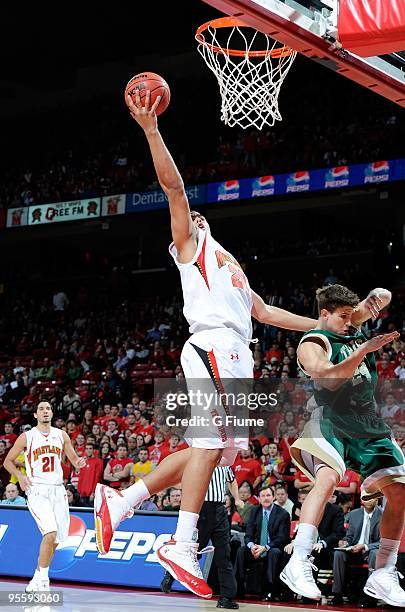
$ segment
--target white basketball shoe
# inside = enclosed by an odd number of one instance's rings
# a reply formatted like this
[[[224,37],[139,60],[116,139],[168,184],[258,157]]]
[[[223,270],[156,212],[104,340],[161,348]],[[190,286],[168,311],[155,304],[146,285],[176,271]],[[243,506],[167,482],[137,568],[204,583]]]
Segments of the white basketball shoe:
[[[301,557],[295,554],[293,554],[290,560],[281,573],[280,578],[292,591],[299,595],[306,597],[310,599],[319,600],[321,599],[321,592],[317,586],[313,574],[313,569],[317,569],[312,563],[309,557]]]
[[[401,587],[399,583],[399,573],[394,566],[391,568],[381,568],[373,571],[369,577],[363,590],[368,596],[379,599],[392,606],[401,607],[405,607],[405,592]]]

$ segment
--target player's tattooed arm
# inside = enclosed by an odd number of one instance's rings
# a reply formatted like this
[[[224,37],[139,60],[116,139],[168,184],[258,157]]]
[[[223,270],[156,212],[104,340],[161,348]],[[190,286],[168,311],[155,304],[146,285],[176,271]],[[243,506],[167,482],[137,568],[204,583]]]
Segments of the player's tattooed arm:
[[[27,476],[23,474],[16,466],[15,461],[20,454],[25,450],[26,446],[26,434],[22,433],[17,439],[12,447],[9,451],[4,461],[4,467],[9,473],[17,478],[20,484],[20,488],[25,491],[31,486],[31,482]]]
[[[371,318],[375,321],[378,317],[380,312],[391,302],[392,296],[391,292],[389,290],[382,288],[374,288],[368,295],[355,309],[352,318],[352,324],[356,327],[360,327],[365,322]]]
[[[266,305],[262,298],[252,290],[253,307],[252,305],[252,316],[261,323],[268,324],[285,329],[304,332],[315,328],[317,324],[317,320],[295,314],[278,307]]]
[[[76,469],[80,469],[85,466],[86,462],[85,458],[82,458],[78,456],[74,449],[71,441],[69,436],[65,431],[61,430],[64,441],[64,451],[67,457],[71,463]]]

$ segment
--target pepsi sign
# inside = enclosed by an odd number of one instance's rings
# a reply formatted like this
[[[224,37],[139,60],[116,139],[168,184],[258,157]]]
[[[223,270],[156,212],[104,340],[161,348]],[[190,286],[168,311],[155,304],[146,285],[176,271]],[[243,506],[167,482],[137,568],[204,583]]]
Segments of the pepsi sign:
[[[239,199],[239,195],[240,185],[238,180],[229,180],[222,183],[219,183],[218,188],[218,194],[217,201],[225,201],[230,200]]]
[[[380,161],[378,162],[374,162],[367,165],[364,172],[364,183],[376,183],[385,182],[390,180],[390,161]]]
[[[288,175],[287,179],[287,183],[286,192],[288,193],[301,192],[310,191],[310,175],[309,171],[300,171]]]
[[[325,181],[324,188],[340,188],[345,187],[349,185],[349,181],[350,173],[349,166],[341,166],[328,169],[325,174]]]
[[[252,180],[252,186],[251,197],[258,197],[269,196],[274,195],[275,191],[275,178],[271,175],[267,175],[269,176],[258,177]]]
[[[51,579],[66,580],[151,588],[159,587],[164,571],[157,561],[156,554],[157,549],[170,539],[176,528],[177,516],[168,515],[164,513],[136,514],[130,519],[124,521],[114,535],[109,553],[101,556],[97,551],[93,521],[93,511],[84,511],[71,512],[68,538],[57,547],[49,572]],[[0,506],[0,565],[4,575],[30,578],[35,571],[41,539],[41,535],[27,508],[9,508]],[[176,588],[185,589],[176,583]]]

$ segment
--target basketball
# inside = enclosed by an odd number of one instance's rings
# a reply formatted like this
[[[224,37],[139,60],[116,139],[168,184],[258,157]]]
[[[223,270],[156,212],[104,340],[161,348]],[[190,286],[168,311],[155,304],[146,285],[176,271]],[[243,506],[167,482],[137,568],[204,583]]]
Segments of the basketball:
[[[161,99],[156,110],[156,114],[159,115],[165,111],[169,104],[170,100],[170,89],[167,83],[160,75],[150,72],[146,72],[135,75],[127,84],[125,90],[125,102],[128,103],[127,95],[130,95],[132,100],[135,102],[135,94],[138,89],[142,104],[148,90],[151,92],[150,105],[152,106],[159,95]]]

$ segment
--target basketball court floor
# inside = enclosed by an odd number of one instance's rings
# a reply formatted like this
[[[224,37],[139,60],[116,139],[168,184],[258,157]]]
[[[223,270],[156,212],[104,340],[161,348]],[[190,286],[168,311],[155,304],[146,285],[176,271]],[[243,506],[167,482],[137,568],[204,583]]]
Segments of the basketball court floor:
[[[0,580],[0,612],[22,610],[26,612],[139,612],[202,612],[216,610],[217,599],[204,600],[185,593],[164,594],[157,591],[151,591],[121,588],[104,588],[99,585],[69,585],[65,583],[53,583],[52,591],[63,594],[63,605],[45,605],[19,604],[7,605],[8,592],[23,594],[26,582],[18,580],[9,581],[4,578]],[[351,612],[358,609],[346,605],[340,608],[334,608],[330,606],[313,604],[313,606],[295,604],[291,605],[274,603],[270,604],[254,600],[239,602],[239,608],[241,612],[261,612],[266,609],[276,609],[280,612],[287,612],[317,610],[323,610]]]

